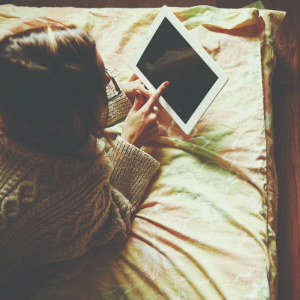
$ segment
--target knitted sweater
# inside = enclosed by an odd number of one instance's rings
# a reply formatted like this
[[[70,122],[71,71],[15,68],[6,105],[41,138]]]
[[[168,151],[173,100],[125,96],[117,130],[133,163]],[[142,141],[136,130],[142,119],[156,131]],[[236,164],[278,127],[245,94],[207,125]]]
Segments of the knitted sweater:
[[[118,241],[127,239],[130,229],[130,216],[137,207],[150,180],[160,165],[154,158],[119,137],[114,142],[115,149],[105,152],[105,142],[101,139],[92,138],[87,146],[82,150],[69,157],[37,149],[0,135],[0,287],[12,281],[19,274],[34,266],[46,265],[68,260],[82,255],[90,248],[96,247],[113,240]],[[109,116],[107,125],[113,124],[118,120],[125,117],[132,105],[122,90],[121,95],[109,103]],[[116,89],[111,81],[107,87],[107,92],[110,96]],[[98,153],[104,154],[96,159]]]

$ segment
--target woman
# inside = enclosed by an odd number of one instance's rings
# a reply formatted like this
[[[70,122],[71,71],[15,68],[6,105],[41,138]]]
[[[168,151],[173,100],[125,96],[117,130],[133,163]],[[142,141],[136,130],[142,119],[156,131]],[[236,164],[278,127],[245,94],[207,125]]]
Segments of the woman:
[[[52,25],[26,31],[6,38],[0,44],[0,131],[0,201],[1,205],[0,218],[0,299],[24,299],[46,279],[62,268],[65,262],[80,256],[93,247],[97,247],[111,241],[125,240],[128,236],[130,228],[130,217],[137,207],[150,180],[159,168],[159,163],[139,148],[151,139],[158,131],[157,112],[156,101],[167,86],[168,82],[161,85],[152,96],[139,81],[132,82],[120,87],[115,79],[111,80],[112,69],[106,70],[102,59],[96,48],[95,42],[84,30],[71,26],[65,27]],[[105,137],[104,126],[108,126],[126,117],[121,134],[108,152],[105,148]],[[143,96],[149,99],[143,107]],[[128,98],[135,97],[133,106]]]

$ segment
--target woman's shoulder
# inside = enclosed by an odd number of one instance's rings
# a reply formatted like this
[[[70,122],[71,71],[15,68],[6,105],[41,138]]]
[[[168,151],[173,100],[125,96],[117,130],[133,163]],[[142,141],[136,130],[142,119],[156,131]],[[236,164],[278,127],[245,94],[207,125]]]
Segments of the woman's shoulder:
[[[82,160],[75,158],[58,155],[54,153],[47,153],[11,140],[7,138],[0,138],[0,184],[1,188],[0,199],[0,204],[3,209],[3,222],[0,222],[0,237],[8,230],[15,230],[29,215],[32,219],[37,213],[43,209],[45,210],[50,207],[54,207],[59,203],[64,204],[65,209],[72,203],[72,199],[77,199],[79,194],[83,195],[88,194],[92,191],[96,193],[101,190],[104,186],[108,185],[113,168],[108,157],[103,155],[94,160]]]
[[[103,175],[105,178],[109,177],[112,172],[112,165],[109,158],[105,154],[104,149],[105,145],[104,141],[97,139],[92,139],[90,143],[86,145],[86,147],[77,152],[70,154],[70,156],[58,154],[53,152],[40,149],[36,147],[30,146],[19,141],[9,138],[0,136],[0,168],[3,169],[10,170],[10,177],[15,173],[20,177],[26,176],[26,174],[32,173],[39,174],[40,181],[44,181],[43,185],[51,182],[46,178],[56,178],[58,186],[74,180],[86,180],[95,173]],[[2,179],[0,175],[0,181]]]

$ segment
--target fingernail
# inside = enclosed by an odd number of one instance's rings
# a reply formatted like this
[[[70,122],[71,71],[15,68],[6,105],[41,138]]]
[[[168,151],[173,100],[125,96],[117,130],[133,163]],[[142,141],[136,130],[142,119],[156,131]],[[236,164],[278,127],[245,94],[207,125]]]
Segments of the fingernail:
[[[164,84],[165,88],[166,87],[171,83],[168,81],[166,81]]]
[[[135,97],[138,97],[139,95],[139,91],[136,90],[135,93]]]

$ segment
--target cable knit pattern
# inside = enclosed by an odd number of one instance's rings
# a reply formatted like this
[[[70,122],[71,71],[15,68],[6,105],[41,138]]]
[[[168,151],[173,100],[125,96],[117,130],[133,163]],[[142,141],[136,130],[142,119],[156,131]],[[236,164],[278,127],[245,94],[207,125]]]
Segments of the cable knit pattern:
[[[130,230],[130,216],[137,207],[152,176],[159,168],[159,163],[149,155],[118,137],[115,142],[115,150],[111,149],[108,156],[104,151],[105,145],[102,139],[91,139],[90,143],[74,157],[69,157],[37,149],[0,135],[0,288],[10,282],[19,274],[30,267],[56,263],[80,256],[90,248],[99,246],[111,240],[123,240],[127,238]],[[122,97],[116,98],[111,105],[115,111],[108,121],[113,123],[127,114],[131,106],[130,102],[123,91]],[[107,88],[107,94],[113,92],[114,87],[109,84]],[[103,154],[95,159],[98,153]]]

